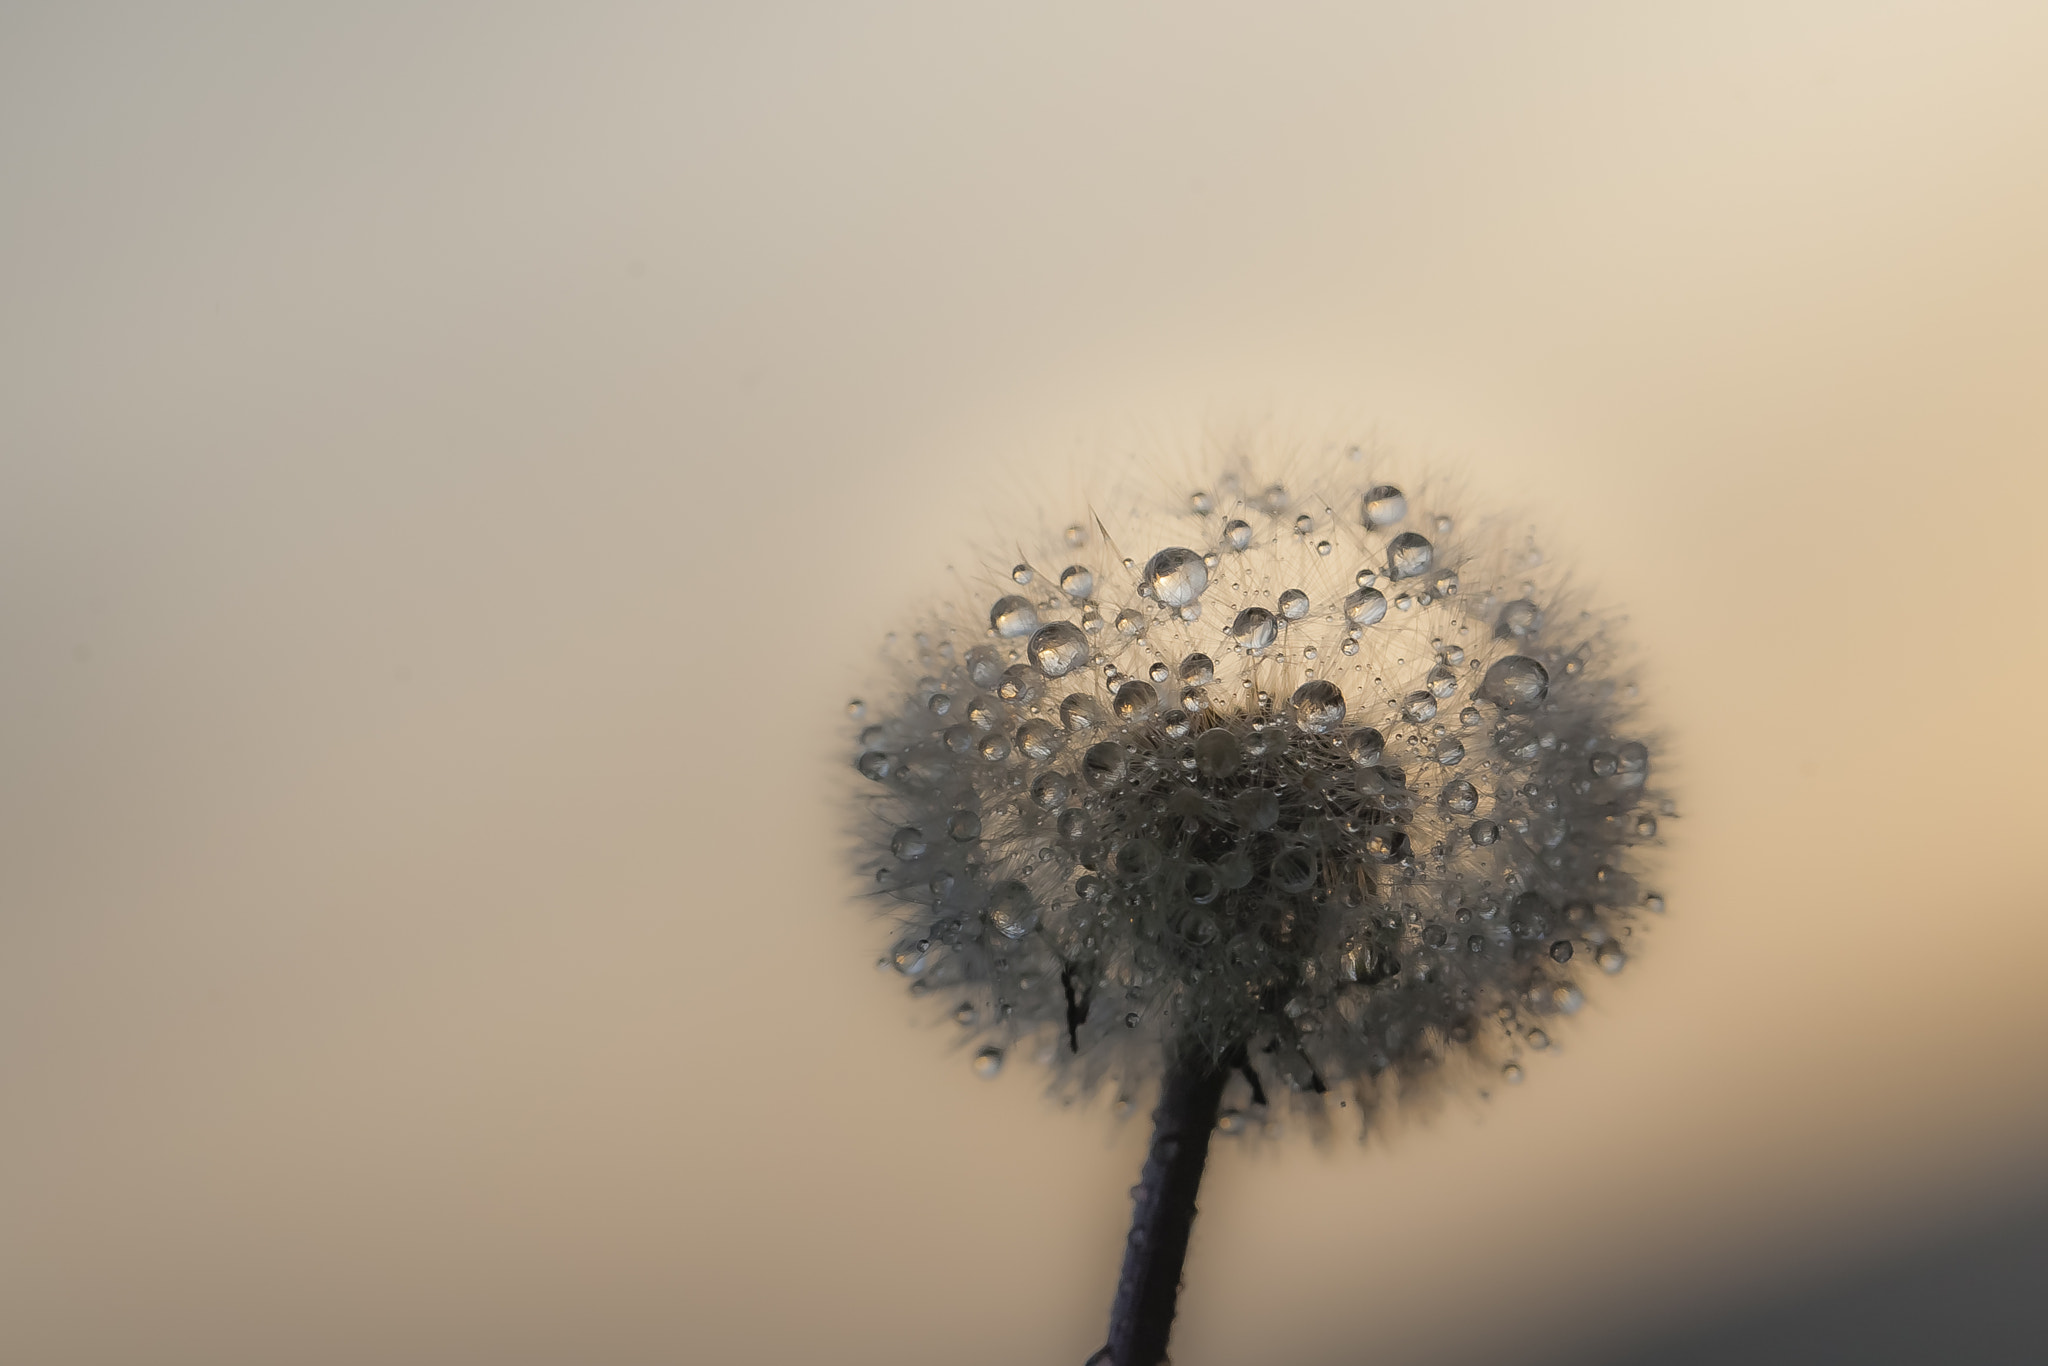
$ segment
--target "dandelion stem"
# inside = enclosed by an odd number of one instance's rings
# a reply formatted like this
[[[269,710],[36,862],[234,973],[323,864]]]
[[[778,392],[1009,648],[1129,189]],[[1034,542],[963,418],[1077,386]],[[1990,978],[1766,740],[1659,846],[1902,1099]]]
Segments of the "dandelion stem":
[[[1163,1081],[1148,1155],[1134,1197],[1135,1208],[1112,1314],[1105,1360],[1113,1366],[1157,1366],[1164,1361],[1200,1184],[1225,1085],[1232,1069],[1196,1050],[1171,1059]]]

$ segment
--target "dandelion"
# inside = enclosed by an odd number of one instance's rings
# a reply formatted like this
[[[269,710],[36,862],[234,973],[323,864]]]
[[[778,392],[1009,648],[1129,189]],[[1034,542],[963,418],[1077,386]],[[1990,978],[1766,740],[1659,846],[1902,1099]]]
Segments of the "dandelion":
[[[883,961],[957,1020],[977,1074],[994,1077],[1016,1055],[1040,1057],[1069,1098],[1111,1088],[1122,1113],[1142,1091],[1158,1097],[1102,1364],[1152,1366],[1163,1359],[1211,1135],[1265,1127],[1281,1109],[1322,1120],[1340,1103],[1369,1131],[1389,1099],[1451,1084],[1510,1084],[1582,1001],[1581,972],[1620,972],[1636,914],[1664,903],[1643,889],[1641,861],[1669,807],[1649,785],[1649,749],[1632,724],[1633,694],[1601,619],[1578,609],[1531,543],[1446,509],[1355,459],[1312,493],[1236,472],[1154,506],[1127,499],[1047,536],[1012,569],[991,565],[980,599],[909,636],[889,703],[859,714],[863,875],[896,916],[897,936]]]

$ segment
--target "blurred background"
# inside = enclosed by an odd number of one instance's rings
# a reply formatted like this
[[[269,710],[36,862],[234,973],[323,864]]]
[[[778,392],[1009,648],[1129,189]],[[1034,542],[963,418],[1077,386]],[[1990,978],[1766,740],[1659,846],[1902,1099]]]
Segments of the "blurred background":
[[[42,5],[0,10],[0,1359],[39,1363],[1080,1363],[1101,1341],[1144,1131],[1050,1105],[1028,1066],[987,1082],[872,964],[882,945],[839,861],[849,694],[871,682],[876,643],[989,527],[1060,511],[1076,471],[1254,430],[1312,443],[1368,440],[1454,465],[1493,506],[1521,509],[1631,621],[1682,819],[1667,823],[1669,919],[1520,1087],[1360,1145],[1222,1141],[1209,1173],[1175,1348],[1178,1364],[2038,1360],[2048,1355],[2048,933],[2040,856],[2048,779],[2048,536],[2048,9],[2034,3],[713,5]]]

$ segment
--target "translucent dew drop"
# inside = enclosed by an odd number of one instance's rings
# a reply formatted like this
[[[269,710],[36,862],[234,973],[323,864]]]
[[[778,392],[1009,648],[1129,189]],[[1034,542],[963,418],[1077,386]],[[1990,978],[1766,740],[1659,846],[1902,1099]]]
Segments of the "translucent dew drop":
[[[1026,637],[1038,628],[1038,619],[1035,607],[1022,596],[1010,595],[998,599],[990,610],[990,622],[997,635],[1007,638]]]
[[[1019,939],[1030,933],[1039,924],[1039,912],[1035,901],[1026,885],[1019,881],[1010,880],[999,883],[991,890],[989,902],[985,915],[990,927],[1006,938]]]
[[[1536,660],[1521,655],[1510,655],[1494,662],[1486,671],[1479,692],[1481,697],[1509,711],[1529,709],[1541,702],[1546,695],[1549,678],[1547,670]]]
[[[1366,527],[1381,528],[1397,524],[1406,517],[1407,501],[1400,488],[1390,485],[1378,485],[1367,490],[1362,499],[1362,522]]]
[[[1042,809],[1050,811],[1060,810],[1066,807],[1071,795],[1071,785],[1064,775],[1056,772],[1048,772],[1041,775],[1033,781],[1030,791],[1032,801]]]
[[[1280,617],[1291,622],[1300,620],[1308,614],[1310,603],[1306,593],[1298,589],[1288,589],[1280,595],[1277,605]]]
[[[1041,718],[1033,718],[1025,722],[1017,731],[1016,739],[1018,748],[1028,758],[1040,762],[1050,759],[1056,754],[1064,739],[1062,732],[1050,722]]]
[[[1406,532],[1395,537],[1388,545],[1387,561],[1390,578],[1401,579],[1414,577],[1428,571],[1433,559],[1433,547],[1427,539],[1418,533]]]
[[[1223,534],[1223,543],[1231,550],[1242,551],[1250,545],[1252,537],[1252,530],[1247,522],[1234,519],[1226,523]]]
[[[1093,593],[1095,580],[1091,570],[1081,565],[1070,565],[1061,572],[1059,579],[1059,586],[1069,597],[1077,601],[1085,600]]]
[[[1085,664],[1089,657],[1089,647],[1085,633],[1071,622],[1060,621],[1038,628],[1031,636],[1026,648],[1027,657],[1040,674],[1048,678],[1060,678]]]
[[[998,1075],[1002,1069],[1004,1061],[1003,1049],[991,1046],[982,1048],[974,1054],[970,1065],[975,1075],[983,1079],[992,1079]]]
[[[1380,731],[1371,727],[1362,727],[1346,738],[1345,745],[1347,753],[1353,761],[1363,766],[1377,765],[1381,760],[1384,750],[1384,737]]]
[[[929,847],[922,830],[913,826],[904,826],[894,832],[891,842],[891,851],[896,857],[908,860],[914,860],[923,857]]]
[[[1306,730],[1319,734],[1327,734],[1341,727],[1345,716],[1346,704],[1341,690],[1328,680],[1316,679],[1303,684],[1294,693],[1290,703],[1297,724]]]
[[[1505,639],[1526,639],[1540,632],[1544,619],[1542,613],[1535,603],[1525,598],[1511,601],[1503,605],[1497,618],[1495,632],[1497,637]]]
[[[1354,626],[1365,627],[1373,625],[1384,619],[1388,609],[1387,599],[1378,589],[1362,586],[1346,597],[1344,605],[1345,616]]]
[[[1265,609],[1256,607],[1245,609],[1237,614],[1230,629],[1231,636],[1241,648],[1248,650],[1261,650],[1273,644],[1278,635],[1278,623],[1273,614]]]
[[[1180,607],[1194,602],[1208,586],[1208,573],[1201,556],[1194,551],[1184,548],[1175,547],[1158,551],[1148,562],[1144,571],[1144,580],[1151,587],[1153,597],[1165,606]]]
[[[1012,580],[1020,585],[1028,585],[1033,581],[1034,572],[1029,565],[1020,563],[1012,568],[1011,575]]]
[[[1158,696],[1156,689],[1148,682],[1133,679],[1119,685],[1114,695],[1114,710],[1119,719],[1128,722],[1150,713],[1157,706]]]

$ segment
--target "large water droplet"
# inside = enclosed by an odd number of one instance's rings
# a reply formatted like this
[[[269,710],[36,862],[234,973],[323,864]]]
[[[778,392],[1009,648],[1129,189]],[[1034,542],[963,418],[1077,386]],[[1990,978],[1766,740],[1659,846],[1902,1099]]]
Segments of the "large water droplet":
[[[1061,722],[1068,731],[1075,732],[1099,728],[1107,723],[1107,715],[1100,701],[1090,694],[1075,693],[1064,698],[1060,707]]]
[[[1309,599],[1306,593],[1298,589],[1289,589],[1282,593],[1278,600],[1279,616],[1290,622],[1300,620],[1307,615],[1310,605]]]
[[[1369,587],[1361,587],[1345,598],[1344,609],[1347,619],[1355,625],[1362,627],[1374,625],[1385,617],[1388,609],[1387,599],[1379,590]]]
[[[1517,599],[1503,604],[1497,619],[1495,633],[1498,638],[1526,639],[1540,632],[1544,619],[1541,610],[1529,599]]]
[[[1411,723],[1419,725],[1430,721],[1436,716],[1438,709],[1435,697],[1428,690],[1418,690],[1408,694],[1403,701],[1402,716]]]
[[[1486,670],[1479,692],[1481,697],[1509,711],[1528,709],[1541,702],[1547,693],[1548,672],[1539,662],[1526,656],[1512,655],[1496,661]]]
[[[1270,646],[1277,637],[1278,625],[1272,613],[1262,608],[1246,608],[1238,613],[1231,626],[1230,635],[1241,647],[1248,650],[1259,650]]]
[[[1497,824],[1488,820],[1479,820],[1470,827],[1470,837],[1475,845],[1483,847],[1492,845],[1498,840],[1499,828]]]
[[[1175,547],[1156,552],[1145,566],[1144,577],[1155,599],[1165,606],[1180,607],[1194,602],[1205,591],[1208,581],[1208,573],[1200,554],[1190,549]]]
[[[1027,636],[1038,627],[1037,611],[1030,601],[1020,596],[1008,595],[997,600],[990,612],[990,624],[999,636],[1010,638]]]
[[[1240,762],[1241,748],[1237,739],[1227,728],[1218,726],[1203,733],[1196,741],[1194,746],[1197,768],[1206,776],[1214,778],[1224,777],[1235,771]]]
[[[1442,799],[1447,810],[1459,814],[1469,814],[1476,810],[1478,796],[1476,788],[1472,782],[1460,779],[1447,784],[1444,789]]]
[[[1207,654],[1195,653],[1184,657],[1179,666],[1179,679],[1185,686],[1204,686],[1214,681],[1214,662]]]
[[[1399,579],[1414,577],[1427,571],[1433,561],[1433,548],[1428,540],[1418,533],[1406,532],[1397,536],[1389,543],[1387,551],[1388,572],[1392,578]]]
[[[1041,677],[1030,665],[1018,664],[1007,669],[997,689],[997,695],[1005,701],[1021,707],[1028,707],[1042,696],[1044,689]]]
[[[1127,769],[1126,759],[1122,747],[1114,742],[1103,742],[1090,747],[1083,756],[1082,775],[1089,786],[1098,791],[1110,790],[1122,782]]]
[[[1305,683],[1292,695],[1291,704],[1297,724],[1306,730],[1320,734],[1328,733],[1343,725],[1346,707],[1342,692],[1328,680],[1318,679]]]
[[[1030,790],[1031,798],[1036,805],[1045,810],[1060,810],[1066,806],[1071,794],[1070,783],[1064,775],[1056,772],[1047,772],[1035,779]]]
[[[1458,684],[1456,672],[1443,664],[1431,669],[1425,680],[1425,684],[1431,693],[1438,699],[1448,699],[1456,692]]]
[[[1364,495],[1362,503],[1362,521],[1367,527],[1380,528],[1397,524],[1406,516],[1407,502],[1401,490],[1393,485],[1378,485],[1368,490]]]
[[[1071,565],[1062,571],[1059,580],[1059,587],[1076,601],[1084,600],[1091,595],[1094,587],[1094,577],[1091,570],[1081,565]]]
[[[1378,765],[1384,751],[1384,738],[1381,732],[1371,727],[1363,727],[1353,732],[1345,741],[1347,753],[1357,763],[1364,766]]]
[[[1048,721],[1040,718],[1032,718],[1019,727],[1016,737],[1018,748],[1030,759],[1041,762],[1054,756],[1063,742],[1063,736],[1060,730]]]
[[[1087,638],[1083,631],[1073,623],[1062,621],[1043,626],[1032,634],[1026,648],[1028,659],[1047,678],[1061,677],[1086,663],[1089,653]]]
[[[1133,679],[1121,684],[1114,693],[1114,710],[1120,720],[1128,722],[1148,714],[1156,707],[1158,697],[1156,689],[1146,681]]]
[[[999,883],[991,890],[986,916],[991,927],[1006,938],[1019,939],[1028,934],[1039,923],[1039,912],[1035,901],[1025,883],[1013,880]]]

